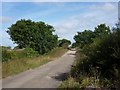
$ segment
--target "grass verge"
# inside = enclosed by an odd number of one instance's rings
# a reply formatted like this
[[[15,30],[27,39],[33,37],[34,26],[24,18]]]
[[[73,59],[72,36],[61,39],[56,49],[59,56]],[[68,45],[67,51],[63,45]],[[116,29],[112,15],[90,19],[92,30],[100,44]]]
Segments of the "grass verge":
[[[66,52],[69,50],[61,48],[60,48],[56,48],[54,49],[50,52],[45,55],[41,55],[37,57],[31,58],[27,58],[15,60],[12,60],[7,62],[3,62],[2,65],[2,78],[8,77],[9,76],[14,75],[27,70],[32,69],[39,66],[51,61],[56,59],[61,56]]]
[[[73,79],[75,78],[69,77],[67,80],[63,81],[59,87],[58,86],[58,90],[62,89],[61,90],[64,88],[64,90],[67,90],[71,88],[74,88],[74,90],[78,89],[79,87],[80,89],[80,84]]]

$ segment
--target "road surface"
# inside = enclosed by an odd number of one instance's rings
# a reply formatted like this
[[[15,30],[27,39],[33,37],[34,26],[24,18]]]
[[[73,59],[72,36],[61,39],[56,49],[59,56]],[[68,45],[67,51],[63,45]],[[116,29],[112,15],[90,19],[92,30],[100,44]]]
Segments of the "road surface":
[[[75,51],[69,51],[61,57],[56,60],[54,60],[35,69],[30,70],[26,71],[14,76],[8,77],[2,80],[2,88],[57,88],[60,84],[63,81],[70,70],[72,64],[73,64],[75,57],[74,59]]]

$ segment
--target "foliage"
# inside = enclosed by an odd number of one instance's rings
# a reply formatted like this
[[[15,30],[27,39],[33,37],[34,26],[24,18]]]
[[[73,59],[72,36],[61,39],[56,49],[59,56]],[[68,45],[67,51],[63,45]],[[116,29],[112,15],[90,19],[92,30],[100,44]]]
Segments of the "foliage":
[[[66,39],[61,39],[63,40],[59,40],[58,45],[60,47],[62,47],[67,48],[71,43],[72,42]]]
[[[70,47],[74,48],[77,47],[76,43],[72,43],[72,46]]]
[[[17,50],[9,50],[3,49],[2,52],[2,62],[11,61],[9,60],[14,60],[22,58],[33,57],[38,56],[38,52],[33,50],[32,48],[26,48],[22,50],[21,49]]]
[[[101,39],[102,39],[111,33],[110,28],[111,27],[104,25],[106,24],[102,24],[98,25],[97,28],[96,26],[94,31],[86,30],[82,32],[78,32],[78,34],[74,36],[74,40],[76,41],[76,46],[81,47],[79,48],[83,48],[83,47],[92,43],[93,43],[94,39],[98,37]]]
[[[110,31],[110,27],[105,25],[106,24],[101,24],[96,27],[95,28],[94,32],[96,37],[101,37],[102,39],[102,36],[105,36],[111,33]]]
[[[25,48],[23,52],[23,53],[25,56],[26,57],[31,57],[38,56],[38,52],[33,50],[32,48]]]
[[[8,54],[7,50],[2,50],[2,62],[9,61],[7,60],[11,58],[11,57],[9,53]]]
[[[0,49],[4,49],[8,50],[9,49],[10,51],[11,47],[9,46],[0,46]]]
[[[95,36],[93,32],[89,30],[85,30],[84,32],[78,32],[78,34],[74,36],[74,40],[76,41],[76,45],[82,48],[85,46],[83,45],[89,44],[93,42],[92,40]]]
[[[71,77],[74,78],[75,82],[79,83],[79,86],[84,87],[89,87],[89,86],[94,88],[98,87],[113,88],[120,88],[120,29],[118,26],[112,29],[114,30],[111,32],[109,27],[104,24],[99,24],[95,29],[93,33],[94,33],[95,37],[91,39],[92,42],[88,43],[90,44],[84,42],[83,47],[78,50],[76,54],[76,59],[77,59],[74,63],[71,70]],[[83,35],[85,40],[85,36],[88,41],[87,36],[86,34],[86,36],[81,33],[78,35],[77,36],[76,43],[80,44],[81,45],[80,41],[79,40],[82,40],[83,37]],[[77,38],[78,39],[79,42],[77,42]],[[69,81],[68,82],[69,84]]]
[[[97,39],[98,41],[97,45],[96,43],[96,39],[90,46],[89,45],[90,49],[88,49],[85,51],[82,52],[85,53],[89,58],[87,59],[87,63],[89,64],[88,68],[90,69],[92,67],[97,67],[99,71],[101,74],[100,76],[104,78],[111,79],[118,79],[118,77],[120,74],[120,67],[119,69],[120,65],[120,30],[117,29],[116,31],[111,34],[107,37],[103,39]]]
[[[50,51],[52,49],[56,47],[57,46],[57,42],[58,36],[53,34],[54,30],[55,31],[53,27],[53,26],[46,24],[43,22],[33,22],[35,21],[20,19],[22,20],[17,21],[16,23],[11,25],[11,27],[9,27],[7,32],[10,36],[13,42],[14,41],[17,45],[18,43],[18,47],[20,48],[24,48],[29,47],[40,53],[38,54],[43,54]]]

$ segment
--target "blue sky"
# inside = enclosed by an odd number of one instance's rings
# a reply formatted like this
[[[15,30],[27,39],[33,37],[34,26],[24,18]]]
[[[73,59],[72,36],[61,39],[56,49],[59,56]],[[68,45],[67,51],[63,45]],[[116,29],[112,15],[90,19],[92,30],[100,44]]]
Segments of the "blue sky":
[[[0,38],[2,38],[2,42],[0,42],[1,45],[10,46],[14,47],[15,45],[10,39],[9,35],[6,32],[7,28],[11,26],[11,24],[14,24],[17,20],[24,19],[30,19],[34,21],[43,21],[53,26],[55,26],[54,27],[56,31],[55,33],[61,38],[65,38],[70,40],[73,42],[74,42],[73,38],[74,36],[77,32],[85,30],[85,29],[89,30],[94,30],[94,27],[98,25],[98,24],[105,23],[111,27],[113,27],[117,21],[118,17],[118,3],[116,2],[76,2],[78,3],[72,2],[51,2],[47,3],[49,2],[2,2],[2,18],[0,19],[2,23],[2,27],[0,32],[2,33],[2,37],[1,35]]]

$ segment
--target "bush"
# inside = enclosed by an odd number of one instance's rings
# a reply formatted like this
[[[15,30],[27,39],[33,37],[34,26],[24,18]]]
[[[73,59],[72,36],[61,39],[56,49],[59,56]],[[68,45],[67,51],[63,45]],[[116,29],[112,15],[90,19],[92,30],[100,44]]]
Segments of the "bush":
[[[18,49],[20,50],[12,50],[2,49],[2,62],[9,61],[9,60],[13,60],[22,58],[33,57],[38,56],[38,52],[33,50],[34,49],[28,48],[26,48],[23,50]]]
[[[35,51],[31,48],[25,48],[23,52],[24,52],[25,57],[29,57],[38,56],[39,55],[37,51]]]
[[[88,57],[90,58],[89,61],[90,63],[91,61],[92,66],[95,67],[99,67],[100,72],[102,73],[101,76],[109,79],[113,79],[113,76],[115,79],[115,77],[117,78],[115,74],[115,72],[118,73],[116,72],[120,72],[120,32],[118,31],[117,31],[113,33],[109,36],[104,39],[101,40],[99,44],[100,45],[98,45],[94,48],[96,48],[95,51],[93,47],[93,54],[89,54]]]
[[[119,29],[115,29],[117,30],[113,32],[113,33],[101,39],[102,38],[95,38],[93,43],[89,45],[87,45],[81,50],[76,54],[78,54],[76,58],[77,58],[77,60],[73,66],[71,71],[71,75],[75,78],[78,79],[83,76],[85,76],[89,78],[91,80],[89,77],[97,77],[102,81],[98,82],[104,87],[113,87],[118,88],[120,84],[120,31]],[[84,80],[82,80],[81,85],[85,85],[84,82]],[[106,84],[107,83],[109,84]]]
[[[79,90],[80,86],[79,82],[77,82],[73,79],[75,78],[69,78],[69,79],[65,81],[59,86],[58,90],[62,90],[64,87],[64,90],[69,90],[69,88],[73,88],[73,90]]]
[[[11,58],[10,54],[6,51],[8,50],[2,50],[2,62],[4,62],[10,60]]]

